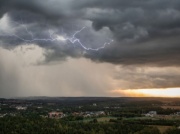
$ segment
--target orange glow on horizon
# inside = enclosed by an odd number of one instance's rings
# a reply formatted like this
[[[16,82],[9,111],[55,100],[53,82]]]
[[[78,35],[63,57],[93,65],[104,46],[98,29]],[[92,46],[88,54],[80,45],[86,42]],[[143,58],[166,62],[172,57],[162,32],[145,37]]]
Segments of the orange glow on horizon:
[[[111,91],[111,93],[115,93],[116,95],[119,94],[124,96],[137,97],[180,97],[180,87],[178,88],[166,88],[162,89],[164,88],[150,89],[130,89],[124,90],[120,89]]]

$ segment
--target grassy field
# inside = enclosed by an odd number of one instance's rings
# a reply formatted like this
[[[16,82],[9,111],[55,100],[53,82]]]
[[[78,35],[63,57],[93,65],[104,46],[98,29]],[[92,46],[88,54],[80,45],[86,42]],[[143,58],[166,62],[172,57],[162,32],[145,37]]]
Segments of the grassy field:
[[[172,126],[164,126],[154,125],[150,125],[156,127],[157,127],[161,133],[162,134],[167,130],[170,128],[172,128]]]
[[[140,117],[126,118],[122,118],[125,120],[134,120],[138,119],[143,120],[149,119],[156,120],[162,119],[169,120],[180,120],[180,116],[174,115],[157,115],[153,117],[144,117],[146,116]]]
[[[169,109],[167,108],[174,109],[180,110],[180,106],[160,106],[164,109]]]
[[[118,119],[115,117],[99,117],[97,118],[87,118],[82,120],[76,121],[71,121],[74,122],[86,122],[93,121],[93,119],[97,119],[98,122],[109,122],[110,119]]]
[[[97,118],[98,122],[107,122],[111,119],[118,119],[115,117],[99,117],[101,118]]]
[[[158,115],[153,118],[158,119],[172,120],[180,120],[180,116],[174,115]]]
[[[144,117],[138,117],[126,118],[122,118],[125,120],[135,120],[140,119],[141,120],[152,119],[156,119],[153,117],[146,117],[142,116]]]

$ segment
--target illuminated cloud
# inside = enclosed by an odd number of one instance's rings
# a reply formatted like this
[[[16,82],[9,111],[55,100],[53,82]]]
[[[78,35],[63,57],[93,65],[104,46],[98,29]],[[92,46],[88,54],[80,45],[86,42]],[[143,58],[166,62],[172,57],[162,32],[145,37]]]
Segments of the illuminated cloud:
[[[167,88],[163,89],[143,89],[129,90],[131,89],[125,90],[114,90],[110,92],[117,95],[115,96],[119,96],[117,94],[125,96],[138,97],[180,97],[180,88]]]

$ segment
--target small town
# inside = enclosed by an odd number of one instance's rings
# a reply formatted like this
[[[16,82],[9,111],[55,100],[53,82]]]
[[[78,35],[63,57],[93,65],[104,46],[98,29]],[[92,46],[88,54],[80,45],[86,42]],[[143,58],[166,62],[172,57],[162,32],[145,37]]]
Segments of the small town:
[[[180,128],[180,99],[169,99],[168,103],[162,98],[154,98],[153,100],[145,98],[84,98],[66,98],[39,98],[33,99],[35,98],[7,99],[0,99],[0,120],[8,118],[14,118],[18,117],[25,118],[41,118],[45,120],[49,120],[49,119],[66,123],[92,123],[104,124],[105,123],[120,123],[132,125],[135,124],[146,127],[150,126],[157,129],[161,134],[164,134],[167,130],[176,128],[178,131]]]

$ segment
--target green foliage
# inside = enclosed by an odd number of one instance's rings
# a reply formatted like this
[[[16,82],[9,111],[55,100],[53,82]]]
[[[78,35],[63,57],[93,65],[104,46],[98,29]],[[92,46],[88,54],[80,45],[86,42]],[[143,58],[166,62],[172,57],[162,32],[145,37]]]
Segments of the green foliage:
[[[21,117],[23,116],[13,117],[7,116],[3,118],[0,118],[0,133],[3,134],[30,134],[28,133],[35,134],[58,134],[56,133],[63,134],[102,134],[106,133],[107,134],[132,134],[139,131],[143,129],[145,127],[142,125],[138,125],[132,124],[134,125],[128,125],[117,123],[111,123],[105,122],[107,123],[101,123],[97,122],[97,119],[94,119],[92,123],[88,122],[87,123],[81,122],[72,122],[59,120],[46,118],[36,117],[31,117],[33,118],[27,117]]]
[[[145,127],[144,129],[140,131],[135,133],[136,134],[160,134],[160,131],[155,127]]]
[[[133,120],[124,120],[124,123],[129,124],[136,124],[151,125],[158,125],[167,126],[171,126],[176,125],[180,123],[179,121],[176,121],[176,122],[172,120],[166,120],[160,119],[160,120],[146,119],[141,120],[143,119],[135,119]]]
[[[176,129],[175,128],[171,129],[169,129],[163,134],[180,134],[180,129]]]

